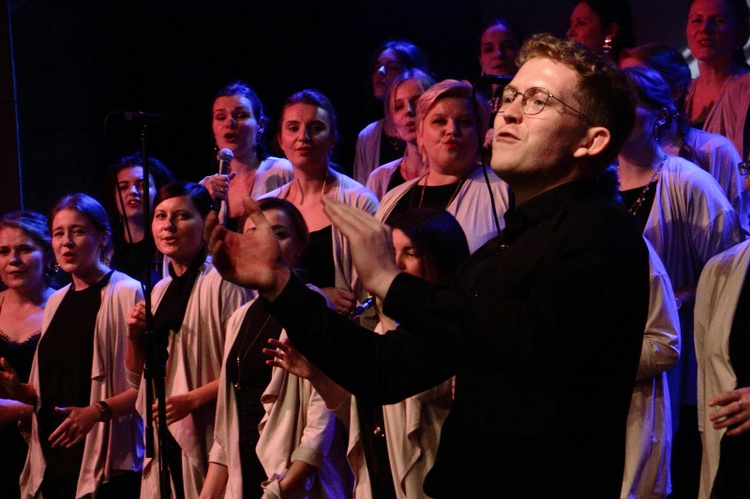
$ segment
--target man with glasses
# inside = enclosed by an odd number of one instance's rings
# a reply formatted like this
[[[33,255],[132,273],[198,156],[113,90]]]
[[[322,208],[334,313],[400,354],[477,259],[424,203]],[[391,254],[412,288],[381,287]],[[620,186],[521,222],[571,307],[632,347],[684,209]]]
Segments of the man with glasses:
[[[524,45],[520,58],[522,65],[505,92],[495,122],[492,169],[512,187],[518,205],[506,214],[506,229],[472,255],[448,287],[437,287],[400,272],[394,263],[388,228],[367,215],[326,200],[326,212],[349,240],[353,259],[364,287],[383,302],[384,312],[400,322],[398,329],[383,336],[368,333],[330,311],[280,263],[270,228],[250,200],[246,203],[257,228],[254,234],[239,236],[210,226],[214,263],[228,279],[259,289],[273,315],[284,325],[294,345],[338,383],[365,400],[390,404],[455,375],[455,402],[443,429],[436,462],[425,483],[425,493],[434,498],[480,497],[537,498],[619,498],[624,458],[625,424],[639,357],[649,298],[648,253],[640,234],[623,208],[613,197],[615,185],[600,179],[629,134],[634,122],[634,97],[621,70],[573,42],[538,34]]]

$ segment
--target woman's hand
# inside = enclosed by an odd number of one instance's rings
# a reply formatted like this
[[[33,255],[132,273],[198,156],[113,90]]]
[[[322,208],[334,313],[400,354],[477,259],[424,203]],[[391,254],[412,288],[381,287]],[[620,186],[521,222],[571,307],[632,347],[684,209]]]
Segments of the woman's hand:
[[[180,394],[165,398],[165,408],[167,425],[170,425],[185,418],[188,415],[194,410],[192,399],[189,393]],[[156,423],[158,423],[158,406],[156,402],[152,406],[152,415]]]
[[[0,358],[0,366],[2,367],[2,371],[0,371],[0,387],[2,387],[2,396],[5,397],[15,399],[17,395],[19,384],[20,386],[20,379],[15,371],[5,358]]]
[[[145,328],[146,315],[145,306],[145,301],[141,299],[131,310],[130,316],[126,320],[128,328],[128,337],[133,339],[139,337]]]
[[[316,369],[311,362],[298,351],[287,341],[282,342],[273,338],[269,338],[268,343],[274,348],[263,348],[263,353],[271,358],[265,361],[269,365],[282,368],[292,374],[305,379],[311,379]]]
[[[0,427],[6,426],[6,425],[29,421],[33,410],[32,406],[23,403],[18,401],[7,399],[0,399]]]
[[[236,176],[236,172],[232,172],[228,175],[220,174],[215,174],[204,178],[200,183],[202,185],[206,188],[213,199],[223,200],[227,199],[227,194],[229,187],[229,182]]]
[[[328,297],[334,305],[334,310],[341,315],[348,316],[355,307],[356,305],[356,299],[353,293],[349,292],[348,290],[331,287],[321,289]]]
[[[732,436],[740,434],[750,429],[750,387],[743,387],[737,389],[724,392],[711,399],[708,403],[709,407],[717,407],[719,408],[708,416],[713,425],[713,429],[717,429],[727,428],[726,434]]]
[[[99,421],[100,414],[97,405],[91,405],[84,407],[56,407],[55,411],[59,414],[67,415],[67,417],[49,437],[49,441],[52,447],[65,447],[69,448],[81,442],[91,430]]]

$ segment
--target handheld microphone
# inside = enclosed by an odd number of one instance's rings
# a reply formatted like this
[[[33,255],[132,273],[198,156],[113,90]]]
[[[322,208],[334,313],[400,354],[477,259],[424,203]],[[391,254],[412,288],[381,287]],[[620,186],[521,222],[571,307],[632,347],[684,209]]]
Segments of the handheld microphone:
[[[219,166],[218,173],[222,175],[228,175],[229,171],[229,166],[234,157],[233,153],[230,149],[224,148],[219,150],[217,154],[217,159]]]
[[[229,166],[234,157],[233,152],[229,149],[223,148],[217,152],[217,158],[219,166],[218,173],[221,175],[229,175]],[[220,218],[220,222],[225,228],[228,216],[228,207],[227,200],[223,199],[217,207]]]

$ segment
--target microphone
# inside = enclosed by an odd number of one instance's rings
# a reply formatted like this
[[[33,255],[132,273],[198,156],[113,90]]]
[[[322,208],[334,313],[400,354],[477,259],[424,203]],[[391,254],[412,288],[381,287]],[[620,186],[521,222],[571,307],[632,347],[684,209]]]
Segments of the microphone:
[[[511,82],[514,76],[504,75],[494,75],[482,74],[480,77],[481,80],[494,84],[505,86]]]
[[[219,166],[218,173],[224,175],[228,175],[229,171],[229,166],[234,157],[233,153],[230,149],[224,148],[219,150],[217,154],[217,159]]]
[[[233,153],[230,149],[224,148],[217,152],[217,158],[219,165],[218,173],[221,175],[228,175],[229,171],[229,166],[234,157]],[[228,216],[228,207],[227,200],[223,199],[217,207],[219,215],[221,213],[220,220],[221,224],[226,227],[226,224]]]

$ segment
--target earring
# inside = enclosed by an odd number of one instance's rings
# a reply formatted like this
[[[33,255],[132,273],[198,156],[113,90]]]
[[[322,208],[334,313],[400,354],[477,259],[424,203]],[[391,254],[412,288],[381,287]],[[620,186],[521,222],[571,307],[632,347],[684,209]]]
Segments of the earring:
[[[602,49],[605,54],[609,54],[613,48],[612,44],[613,40],[611,36],[607,35],[605,39],[603,44]]]

